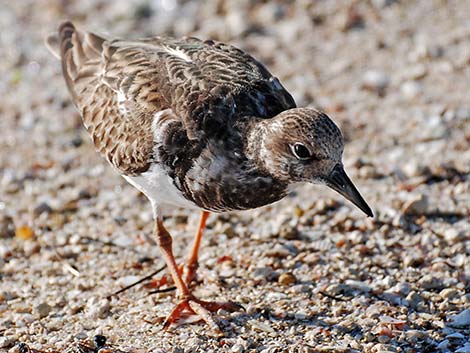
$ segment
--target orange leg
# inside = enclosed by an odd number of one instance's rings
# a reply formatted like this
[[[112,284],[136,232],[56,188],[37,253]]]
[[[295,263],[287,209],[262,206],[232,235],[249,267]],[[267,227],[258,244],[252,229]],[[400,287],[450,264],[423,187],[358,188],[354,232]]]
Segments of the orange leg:
[[[201,214],[198,229],[195,236],[191,252],[187,264],[187,268],[186,266],[187,271],[185,275],[185,283],[189,286],[195,277],[196,276],[196,272],[198,268],[198,255],[201,241],[202,237],[206,224],[207,219],[210,213],[206,211],[202,211]]]
[[[171,236],[165,228],[160,218],[156,218],[156,227],[157,243],[177,289],[179,302],[172,311],[165,321],[163,327],[165,329],[169,328],[171,324],[175,323],[180,319],[188,315],[197,315],[210,326],[213,331],[219,335],[222,334],[211,313],[220,309],[231,311],[235,311],[241,309],[238,305],[231,303],[208,302],[197,299],[191,293],[182,277],[175,260],[172,249],[172,240]],[[196,236],[189,264],[193,264],[192,268],[197,268],[197,256],[200,243],[200,238],[208,215],[201,216],[200,228]]]
[[[178,291],[179,296],[183,298],[189,296],[189,291],[186,285],[182,279],[181,274],[176,263],[173,253],[172,246],[172,238],[164,226],[162,220],[157,218],[156,222],[156,226],[157,244],[159,247],[170,274]]]
[[[198,267],[198,255],[201,241],[202,237],[205,227],[209,212],[202,210],[197,231],[195,235],[191,251],[189,253],[189,257],[186,266],[182,264],[178,266],[178,271],[183,274],[184,272],[184,281],[188,287],[195,278]],[[171,273],[161,277],[160,279],[154,281],[153,288],[160,288],[166,285],[171,284],[172,280]]]

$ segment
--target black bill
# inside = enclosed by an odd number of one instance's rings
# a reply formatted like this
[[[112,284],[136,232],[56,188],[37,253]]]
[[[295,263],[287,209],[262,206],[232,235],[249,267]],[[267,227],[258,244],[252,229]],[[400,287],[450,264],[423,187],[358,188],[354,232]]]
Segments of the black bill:
[[[342,164],[337,164],[329,176],[325,180],[327,185],[350,201],[365,213],[368,217],[373,217],[373,213],[372,211],[357,189],[347,175],[344,170]]]

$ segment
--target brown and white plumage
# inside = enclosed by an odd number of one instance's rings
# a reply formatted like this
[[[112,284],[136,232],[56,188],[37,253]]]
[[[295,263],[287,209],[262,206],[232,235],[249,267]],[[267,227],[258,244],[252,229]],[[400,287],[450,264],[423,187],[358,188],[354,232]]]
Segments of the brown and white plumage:
[[[133,41],[119,40],[106,40],[92,33],[77,31],[70,22],[64,22],[59,29],[60,56],[64,76],[74,103],[82,114],[84,123],[93,139],[96,147],[117,169],[126,174],[138,174],[147,170],[151,161],[153,142],[151,127],[154,115],[162,110],[171,109],[166,114],[172,114],[180,120],[190,140],[208,136],[236,121],[238,117],[245,115],[269,118],[284,110],[295,106],[293,99],[260,63],[247,54],[233,46],[190,38],[180,40],[157,37]]]
[[[157,240],[179,292],[180,301],[166,323],[172,323],[184,309],[201,315],[208,324],[215,324],[206,310],[226,307],[201,301],[192,296],[176,267],[171,247],[171,238],[162,223],[160,207],[165,204],[203,210],[200,227],[188,266],[194,275],[201,233],[208,211],[219,212],[259,207],[278,201],[288,193],[289,186],[301,182],[324,183],[340,193],[370,216],[371,211],[343,170],[342,164],[343,140],[339,129],[325,114],[310,108],[296,108],[293,98],[264,66],[249,55],[230,45],[191,38],[176,39],[157,37],[135,40],[108,40],[91,33],[77,31],[71,22],[64,22],[59,29],[58,36],[51,37],[48,42],[52,46],[57,45],[56,55],[61,59],[63,75],[74,104],[78,109],[98,151],[132,184],[142,191],[152,203],[155,215]]]
[[[244,138],[236,128],[252,118],[263,119],[270,118],[287,109],[296,107],[292,97],[266,69],[263,65],[244,52],[230,45],[190,38],[180,40],[157,37],[133,41],[121,40],[106,40],[94,34],[77,31],[69,21],[60,25],[58,41],[63,72],[67,86],[98,151],[127,178],[135,178],[134,185],[142,183],[141,175],[152,169],[152,161],[163,167],[172,178],[179,192],[199,207],[214,211],[258,207],[278,200],[286,194],[287,186],[256,169],[244,156]],[[241,168],[240,175],[248,171],[247,179],[252,181],[234,189],[232,185],[240,182],[229,175],[218,174],[223,171],[215,164],[212,157],[220,153],[219,148],[231,149],[234,154],[222,162],[236,174],[236,169]],[[201,168],[193,162],[199,159],[204,164],[214,164],[213,170],[202,167],[208,174],[203,184],[194,177]],[[208,195],[205,186],[211,178],[218,187]],[[254,191],[263,193],[266,198],[259,198]],[[153,191],[140,189],[149,196]],[[180,202],[167,202],[184,206],[189,206]],[[249,195],[244,198],[236,202],[240,195]]]

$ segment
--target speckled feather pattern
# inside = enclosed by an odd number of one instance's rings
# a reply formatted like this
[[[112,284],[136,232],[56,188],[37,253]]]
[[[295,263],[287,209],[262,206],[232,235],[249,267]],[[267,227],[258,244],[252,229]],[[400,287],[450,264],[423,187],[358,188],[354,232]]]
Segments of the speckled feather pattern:
[[[314,158],[322,159],[322,146],[328,146],[331,139],[339,139],[338,154],[341,159],[342,139],[338,129],[326,115],[309,108],[296,108],[293,98],[264,66],[244,52],[230,45],[191,38],[177,39],[157,37],[138,40],[107,40],[94,34],[78,32],[70,22],[65,22],[59,29],[60,54],[64,76],[73,101],[81,113],[84,124],[91,136],[97,150],[125,177],[134,179],[137,184],[140,176],[151,177],[150,169],[157,164],[171,180],[176,192],[200,208],[216,212],[254,208],[277,201],[287,194],[289,184],[302,181],[303,164],[293,163],[284,142],[301,138],[306,140],[317,139]],[[319,171],[332,167],[330,163],[319,167]],[[297,167],[299,176],[294,175]]]

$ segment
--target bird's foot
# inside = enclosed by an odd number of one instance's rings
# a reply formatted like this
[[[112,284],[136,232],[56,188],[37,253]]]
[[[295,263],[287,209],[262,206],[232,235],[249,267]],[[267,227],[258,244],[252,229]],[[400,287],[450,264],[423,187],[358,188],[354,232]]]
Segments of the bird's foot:
[[[234,312],[243,309],[240,305],[230,302],[213,302],[200,300],[191,295],[182,299],[181,299],[164,322],[163,326],[163,330],[167,330],[172,324],[178,325],[200,321],[204,321],[216,335],[223,335],[223,333],[216,322],[212,314],[213,313],[221,309],[230,312]]]

